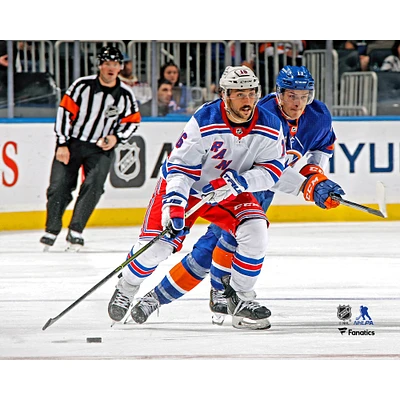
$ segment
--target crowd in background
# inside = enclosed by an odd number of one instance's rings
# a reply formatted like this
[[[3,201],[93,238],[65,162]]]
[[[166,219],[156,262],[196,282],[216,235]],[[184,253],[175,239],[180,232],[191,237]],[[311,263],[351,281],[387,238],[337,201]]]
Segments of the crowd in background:
[[[168,114],[185,113],[189,114],[201,103],[218,97],[218,86],[217,77],[213,74],[211,86],[207,87],[204,77],[205,70],[201,70],[201,78],[196,82],[186,82],[188,76],[181,70],[180,65],[186,65],[187,60],[169,59],[160,67],[157,85],[157,98],[158,116],[164,116]],[[333,40],[333,48],[338,52],[339,62],[339,75],[345,72],[368,71],[381,71],[400,72],[400,40]],[[326,50],[326,40],[311,41],[307,40],[298,41],[277,43],[272,42],[258,43],[253,47],[253,54],[249,54],[241,47],[240,59],[242,64],[254,68],[254,60],[256,56],[268,62],[267,69],[273,62],[274,51],[278,50],[278,55],[284,57],[279,59],[280,67],[284,64],[291,64],[302,65],[302,58],[305,51],[310,50]],[[47,74],[43,82],[39,82],[40,77],[36,74],[36,82],[22,78],[28,66],[30,52],[38,52],[37,48],[31,46],[31,42],[13,41],[14,64],[13,68],[18,77],[15,82],[16,101],[21,98],[20,91],[27,97],[28,87],[33,91],[38,91],[38,86],[47,84],[50,88],[54,86],[51,74]],[[143,80],[133,74],[132,61],[129,55],[125,52],[124,68],[121,72],[120,79],[132,86],[144,116],[152,115],[151,103],[153,95],[151,83]],[[0,108],[7,108],[7,70],[9,66],[7,51],[7,41],[0,41]],[[220,48],[212,47],[215,54],[213,61],[220,63],[221,71],[225,66],[225,47]],[[235,52],[238,48],[230,47],[232,64],[239,58]],[[271,75],[270,86],[266,85],[268,91],[274,91],[273,83],[274,79]],[[182,52],[181,57],[192,58],[191,62],[195,62],[194,56]],[[258,72],[263,86],[263,70]],[[290,43],[294,43],[296,48],[294,53]],[[37,99],[45,96],[35,94]],[[131,41],[122,41],[127,45]],[[272,72],[272,67],[267,70]]]

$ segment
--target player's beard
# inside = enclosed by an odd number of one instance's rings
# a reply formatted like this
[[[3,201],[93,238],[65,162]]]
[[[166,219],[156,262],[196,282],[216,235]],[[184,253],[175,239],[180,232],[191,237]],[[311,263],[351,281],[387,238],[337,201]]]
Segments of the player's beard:
[[[253,117],[255,105],[251,106],[243,106],[238,109],[235,109],[232,105],[230,101],[228,100],[229,104],[226,108],[227,110],[227,114],[232,118],[233,122],[238,123],[244,123],[248,121]],[[251,111],[249,115],[250,116],[244,115],[243,116],[243,111],[241,111],[245,108],[247,108]]]

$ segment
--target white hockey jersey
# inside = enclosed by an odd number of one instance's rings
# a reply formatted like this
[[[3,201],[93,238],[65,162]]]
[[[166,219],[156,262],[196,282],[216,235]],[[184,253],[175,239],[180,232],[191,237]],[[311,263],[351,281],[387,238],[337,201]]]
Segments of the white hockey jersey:
[[[251,121],[244,125],[231,124],[227,117],[222,100],[218,99],[199,108],[187,123],[177,143],[162,167],[162,175],[167,181],[167,193],[174,191],[178,192],[188,198],[189,194],[197,197],[201,197],[202,188],[211,181],[220,177],[226,169],[233,169],[246,179],[248,186],[247,192],[266,190],[272,187],[279,179],[283,171],[286,153],[285,144],[281,123],[278,117],[268,111],[257,107]]]

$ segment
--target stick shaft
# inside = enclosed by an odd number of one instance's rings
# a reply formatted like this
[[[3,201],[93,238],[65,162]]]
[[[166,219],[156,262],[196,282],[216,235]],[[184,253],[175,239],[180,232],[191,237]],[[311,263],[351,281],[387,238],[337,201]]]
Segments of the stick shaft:
[[[54,323],[73,308],[87,297],[101,286],[126,266],[130,262],[141,254],[154,244],[157,241],[167,233],[169,232],[166,228],[164,231],[154,238],[130,257],[127,259],[94,286],[85,293],[57,316],[49,319],[42,329],[43,330],[50,326]]]
[[[42,330],[46,329],[53,324],[78,304],[82,301],[106,282],[112,277],[120,271],[127,265],[150,247],[169,232],[169,229],[165,229],[158,235],[128,258],[110,273],[99,282],[90,289],[54,318],[50,318],[47,322],[43,327]],[[195,212],[215,195],[213,193],[209,193],[208,195],[204,197],[189,210],[185,214],[185,218],[187,218]]]
[[[372,214],[379,217],[385,218],[385,215],[379,210],[374,209],[363,205],[346,200],[337,195],[333,194],[332,193],[331,198],[334,200],[338,202],[342,205],[344,205],[350,207],[354,209]]]

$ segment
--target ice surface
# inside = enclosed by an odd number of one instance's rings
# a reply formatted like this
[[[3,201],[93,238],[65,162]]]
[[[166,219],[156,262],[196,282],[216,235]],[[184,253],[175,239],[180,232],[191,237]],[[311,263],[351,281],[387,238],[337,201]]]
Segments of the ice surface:
[[[256,286],[257,299],[271,309],[271,329],[266,331],[245,331],[232,328],[229,316],[223,326],[212,325],[208,305],[209,283],[208,277],[183,298],[160,309],[159,316],[155,312],[143,326],[132,323],[112,325],[107,313],[107,306],[117,280],[116,275],[43,332],[42,327],[121,264],[138,236],[139,228],[87,228],[84,233],[85,246],[80,253],[65,253],[65,230],[60,234],[54,247],[45,254],[39,241],[42,231],[0,232],[0,357],[2,370],[13,371],[13,360],[37,360],[35,364],[20,362],[15,369],[19,382],[25,378],[20,373],[30,374],[45,361],[45,376],[52,376],[47,385],[56,382],[52,360],[63,360],[63,374],[71,373],[69,361],[87,360],[92,363],[74,363],[72,370],[85,371],[95,361],[118,361],[118,374],[110,380],[107,372],[103,378],[105,387],[111,386],[112,380],[121,380],[127,388],[131,385],[129,375],[149,375],[147,360],[157,361],[154,385],[174,370],[175,361],[200,361],[202,378],[197,377],[197,385],[210,381],[217,361],[235,383],[237,371],[229,371],[232,362],[240,361],[238,369],[247,365],[256,372],[259,360],[319,360],[331,363],[335,360],[400,360],[400,222],[381,221],[364,223],[271,224],[269,231],[269,251]],[[346,327],[358,330],[373,330],[376,335],[341,335],[338,329],[341,325],[337,313],[338,305],[350,305],[352,309],[351,323],[357,318],[361,304],[367,306],[374,325]],[[161,280],[165,273],[189,251],[207,226],[199,224],[194,226],[181,252],[159,265],[156,271],[140,288],[139,298]],[[86,337],[102,337],[102,343],[86,343]],[[257,374],[261,380],[267,379],[269,372],[259,368]],[[343,367],[342,372],[349,378],[351,372]],[[125,360],[142,362],[131,364],[119,363]],[[164,361],[172,361],[172,367],[165,368]],[[39,383],[44,376],[42,372],[34,381]],[[105,363],[108,372],[115,363]],[[280,363],[275,362],[272,369],[279,370]],[[351,379],[355,388],[359,385]]]

